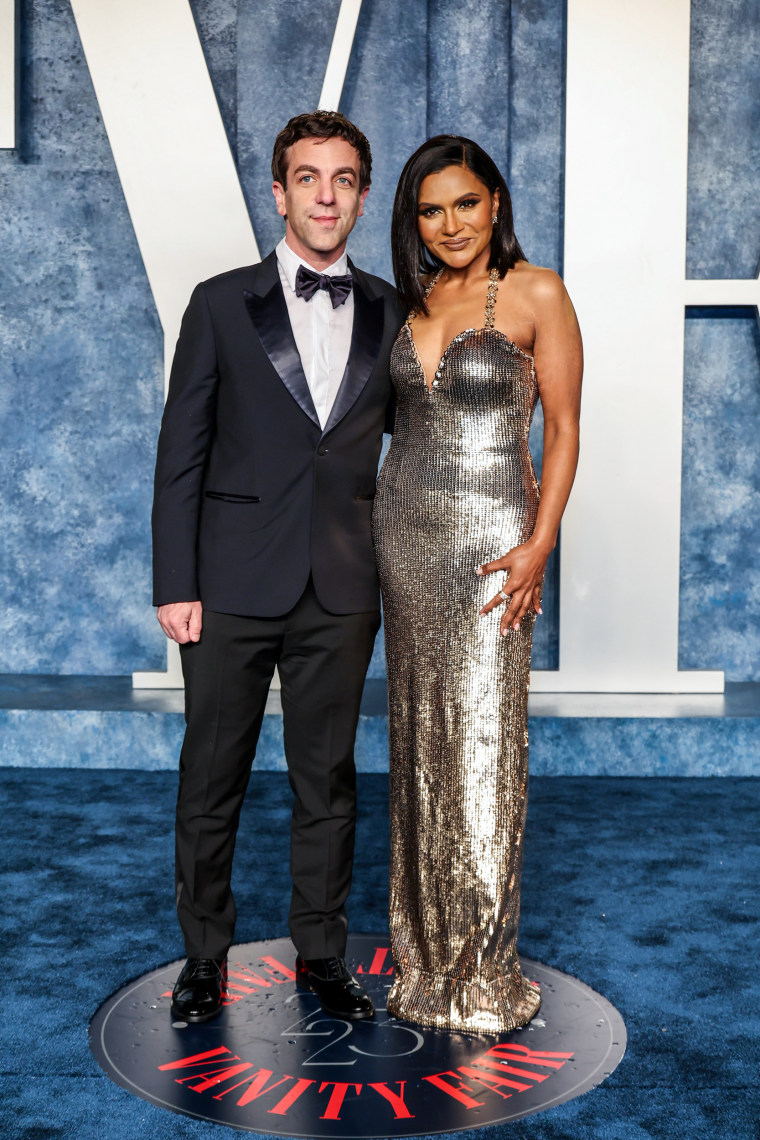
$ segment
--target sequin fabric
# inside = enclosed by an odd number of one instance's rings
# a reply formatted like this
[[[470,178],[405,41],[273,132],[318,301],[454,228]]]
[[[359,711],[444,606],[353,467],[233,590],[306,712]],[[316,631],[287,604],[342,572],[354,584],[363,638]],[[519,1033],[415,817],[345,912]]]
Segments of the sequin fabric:
[[[501,606],[480,619],[477,612],[502,586],[504,575],[477,577],[475,567],[501,556],[532,534],[540,496],[527,440],[538,393],[533,359],[492,326],[498,275],[492,271],[484,328],[462,331],[447,347],[429,391],[412,335],[413,315],[400,331],[390,362],[398,406],[392,443],[379,478],[372,521],[384,604],[389,695],[391,799],[390,929],[396,976],[387,1002],[390,1014],[416,1023],[453,1030],[502,1032],[527,1023],[540,1006],[540,990],[522,975],[516,949],[528,771],[527,705],[533,616],[525,617],[519,630],[500,637]]]

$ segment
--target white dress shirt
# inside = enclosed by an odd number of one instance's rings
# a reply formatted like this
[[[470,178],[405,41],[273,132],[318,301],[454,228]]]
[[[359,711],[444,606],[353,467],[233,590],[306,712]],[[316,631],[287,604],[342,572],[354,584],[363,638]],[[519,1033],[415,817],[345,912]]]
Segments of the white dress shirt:
[[[349,355],[353,325],[354,303],[353,291],[342,305],[334,309],[328,291],[320,288],[308,302],[296,295],[295,289],[297,269],[301,263],[315,272],[334,276],[348,273],[348,266],[346,253],[326,269],[318,270],[293,252],[283,238],[276,248],[278,268],[294,337],[321,427],[325,427],[342,380]]]

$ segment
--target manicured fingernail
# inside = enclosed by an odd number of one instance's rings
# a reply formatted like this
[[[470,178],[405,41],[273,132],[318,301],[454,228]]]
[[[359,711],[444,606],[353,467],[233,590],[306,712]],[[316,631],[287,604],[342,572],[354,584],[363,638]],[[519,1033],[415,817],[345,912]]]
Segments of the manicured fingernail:
[[[520,624],[518,621],[514,626],[513,628],[516,630],[519,630],[520,628]]]
[[[509,631],[508,628],[505,628],[501,630],[501,636],[506,637]]]
[[[543,614],[543,611],[541,607],[538,607],[537,612],[539,615]]]
[[[480,610],[478,616],[481,617],[485,616],[486,612],[485,610]]]
[[[479,576],[483,576],[483,571],[482,566],[476,566],[475,569],[475,574]]]

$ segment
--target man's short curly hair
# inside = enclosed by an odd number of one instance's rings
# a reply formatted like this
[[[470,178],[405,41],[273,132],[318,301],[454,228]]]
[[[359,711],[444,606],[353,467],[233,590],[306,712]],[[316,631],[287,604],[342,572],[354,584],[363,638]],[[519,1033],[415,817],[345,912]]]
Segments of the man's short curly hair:
[[[351,122],[339,112],[319,110],[294,116],[279,133],[275,141],[272,159],[272,173],[274,180],[286,187],[289,148],[296,142],[304,138],[327,139],[336,137],[344,139],[355,148],[359,156],[359,189],[370,186],[372,160],[370,146],[366,136]]]

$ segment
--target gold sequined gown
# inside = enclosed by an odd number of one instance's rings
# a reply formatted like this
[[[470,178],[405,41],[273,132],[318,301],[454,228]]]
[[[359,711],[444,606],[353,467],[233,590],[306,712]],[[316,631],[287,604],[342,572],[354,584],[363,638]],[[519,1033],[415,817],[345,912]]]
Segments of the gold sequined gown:
[[[533,359],[492,326],[498,276],[492,271],[484,328],[462,332],[447,347],[429,391],[408,321],[399,334],[390,359],[398,406],[392,443],[379,477],[372,522],[384,605],[389,700],[391,829],[390,926],[395,975],[387,1006],[395,1017],[438,1028],[496,1033],[527,1023],[540,1006],[540,990],[523,976],[516,952],[528,770],[527,707],[533,614],[505,637],[498,633],[502,607],[479,619],[478,610],[502,587],[503,575],[478,578],[475,567],[500,557],[532,534],[540,496],[527,440],[538,393]]]

